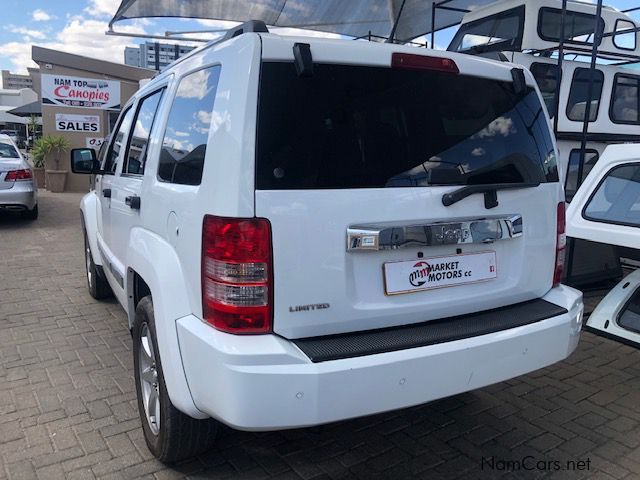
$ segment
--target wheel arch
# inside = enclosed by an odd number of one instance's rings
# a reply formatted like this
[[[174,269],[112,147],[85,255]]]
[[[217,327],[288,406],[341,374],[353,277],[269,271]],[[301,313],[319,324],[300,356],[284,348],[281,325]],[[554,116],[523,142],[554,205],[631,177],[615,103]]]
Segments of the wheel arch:
[[[137,302],[145,296],[150,294],[153,301],[156,336],[159,353],[163,363],[163,369],[167,391],[172,402],[182,412],[195,418],[207,418],[206,414],[197,409],[191,396],[184,371],[177,334],[176,321],[192,312],[190,306],[184,280],[184,274],[177,254],[172,246],[157,234],[142,228],[138,227],[131,230],[128,247],[127,290],[129,328],[133,326]]]
[[[97,240],[98,224],[98,210],[99,206],[97,197],[94,192],[89,192],[81,199],[80,206],[81,220],[83,231],[86,235],[87,240],[88,240],[94,264],[99,266],[103,266],[102,258],[99,253]]]

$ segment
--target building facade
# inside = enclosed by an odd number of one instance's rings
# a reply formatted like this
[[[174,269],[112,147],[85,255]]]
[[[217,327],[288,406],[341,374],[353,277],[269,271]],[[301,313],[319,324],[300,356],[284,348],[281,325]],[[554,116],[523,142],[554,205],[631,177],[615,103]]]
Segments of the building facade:
[[[136,47],[125,47],[124,60],[126,65],[133,66],[161,71],[174,61],[194,49],[195,47],[174,44],[170,44],[155,42],[146,42]]]
[[[144,69],[39,47],[32,46],[32,59],[39,65],[41,74],[34,78],[34,90],[38,93],[42,103],[43,135],[63,135],[69,142],[71,148],[91,148],[98,149],[104,138],[108,136],[115,123],[121,109],[139,88],[141,81],[152,77],[157,73],[153,70]],[[88,187],[87,176],[67,172],[66,191],[86,191]],[[58,165],[53,165],[53,158],[46,158],[45,170],[69,170],[69,156],[68,152],[62,156]]]
[[[5,89],[18,90],[26,88],[33,89],[33,79],[31,74],[23,75],[25,74],[18,74],[12,73],[7,70],[2,70],[2,88]]]

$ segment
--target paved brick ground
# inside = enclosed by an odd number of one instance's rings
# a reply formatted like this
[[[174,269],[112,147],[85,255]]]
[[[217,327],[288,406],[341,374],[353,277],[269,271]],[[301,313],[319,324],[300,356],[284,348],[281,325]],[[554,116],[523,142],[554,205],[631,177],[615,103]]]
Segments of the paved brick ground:
[[[631,479],[640,476],[640,371],[638,351],[585,333],[578,351],[566,362],[508,382],[417,408],[311,429],[273,433],[253,434],[223,430],[218,448],[201,457],[170,469],[152,459],[144,443],[135,406],[135,392],[131,370],[131,344],[123,312],[115,302],[98,303],[90,298],[85,287],[77,194],[54,195],[44,192],[40,198],[41,218],[31,223],[0,215],[0,463],[0,479],[115,478],[237,478],[328,479],[351,478],[374,479],[570,478]],[[526,458],[528,467],[549,467],[545,470],[508,471],[505,462]],[[567,460],[584,461],[582,471],[555,471],[557,465],[564,467]]]

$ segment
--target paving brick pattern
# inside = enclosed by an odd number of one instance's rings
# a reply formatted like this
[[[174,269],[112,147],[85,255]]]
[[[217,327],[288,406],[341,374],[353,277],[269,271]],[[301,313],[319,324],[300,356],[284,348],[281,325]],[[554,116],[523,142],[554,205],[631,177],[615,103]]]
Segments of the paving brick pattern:
[[[41,194],[39,221],[28,223],[6,215],[0,217],[0,479],[180,478],[253,479],[270,478],[293,479],[472,479],[477,478],[640,479],[640,356],[635,349],[585,333],[577,352],[567,362],[500,384],[416,408],[314,428],[272,433],[242,433],[223,428],[217,448],[200,457],[169,469],[152,458],[145,446],[137,414],[132,373],[131,346],[124,313],[115,302],[95,302],[86,292],[77,194]],[[525,459],[528,470],[516,470],[516,461]],[[574,462],[575,471],[565,471],[568,460]]]

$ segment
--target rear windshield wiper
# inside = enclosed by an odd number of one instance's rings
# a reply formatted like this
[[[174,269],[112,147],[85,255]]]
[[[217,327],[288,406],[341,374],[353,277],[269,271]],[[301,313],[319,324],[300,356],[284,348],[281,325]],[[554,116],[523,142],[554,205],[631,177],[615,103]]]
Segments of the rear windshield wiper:
[[[470,185],[462,187],[452,192],[446,193],[442,196],[442,202],[444,206],[450,206],[471,195],[478,193],[484,193],[485,208],[490,209],[498,206],[497,193],[498,190],[509,189],[530,188],[539,186],[541,182],[530,182],[528,183],[503,183],[474,185]]]

